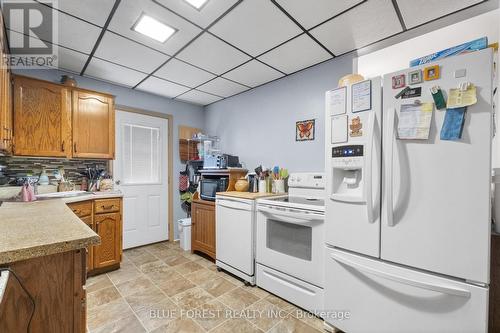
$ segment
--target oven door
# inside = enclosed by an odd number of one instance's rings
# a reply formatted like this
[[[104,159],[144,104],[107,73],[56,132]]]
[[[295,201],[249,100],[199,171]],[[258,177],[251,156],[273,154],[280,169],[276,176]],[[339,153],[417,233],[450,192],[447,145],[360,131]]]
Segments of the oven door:
[[[324,214],[317,212],[259,204],[257,218],[257,251],[256,256],[257,262],[322,288],[323,286],[323,248],[324,238],[323,234]]]

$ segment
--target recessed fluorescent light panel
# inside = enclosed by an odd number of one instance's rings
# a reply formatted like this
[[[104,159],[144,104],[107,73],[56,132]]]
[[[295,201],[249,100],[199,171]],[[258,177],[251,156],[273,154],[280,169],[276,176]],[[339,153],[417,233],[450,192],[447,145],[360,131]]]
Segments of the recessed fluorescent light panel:
[[[199,10],[209,1],[207,0],[184,0],[192,6]]]
[[[136,23],[132,28],[133,30],[151,38],[162,43],[163,43],[175,33],[176,29],[166,25],[151,17],[145,14],[142,14]]]

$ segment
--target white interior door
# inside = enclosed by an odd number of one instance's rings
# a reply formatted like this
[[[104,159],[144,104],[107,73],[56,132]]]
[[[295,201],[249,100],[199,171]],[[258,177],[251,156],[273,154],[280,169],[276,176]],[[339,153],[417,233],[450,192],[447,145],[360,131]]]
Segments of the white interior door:
[[[117,110],[116,115],[116,159],[113,165],[113,173],[117,189],[121,190],[123,194],[123,248],[129,248],[139,246],[168,239],[168,164],[167,160],[168,152],[168,120],[145,115]]]

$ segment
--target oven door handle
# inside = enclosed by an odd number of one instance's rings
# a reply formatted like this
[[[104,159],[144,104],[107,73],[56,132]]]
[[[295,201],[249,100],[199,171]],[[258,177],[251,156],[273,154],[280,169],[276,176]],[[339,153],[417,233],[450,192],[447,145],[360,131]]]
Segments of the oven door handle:
[[[310,213],[299,213],[293,212],[289,210],[280,210],[261,206],[257,209],[265,214],[265,215],[274,217],[280,221],[296,224],[307,224],[313,222],[313,221],[324,220],[324,216],[320,214]]]

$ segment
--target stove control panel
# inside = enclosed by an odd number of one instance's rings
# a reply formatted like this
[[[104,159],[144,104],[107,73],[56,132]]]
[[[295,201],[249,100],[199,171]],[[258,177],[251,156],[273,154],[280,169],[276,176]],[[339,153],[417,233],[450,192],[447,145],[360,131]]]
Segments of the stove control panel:
[[[325,173],[291,173],[288,180],[288,186],[294,188],[325,188]]]

